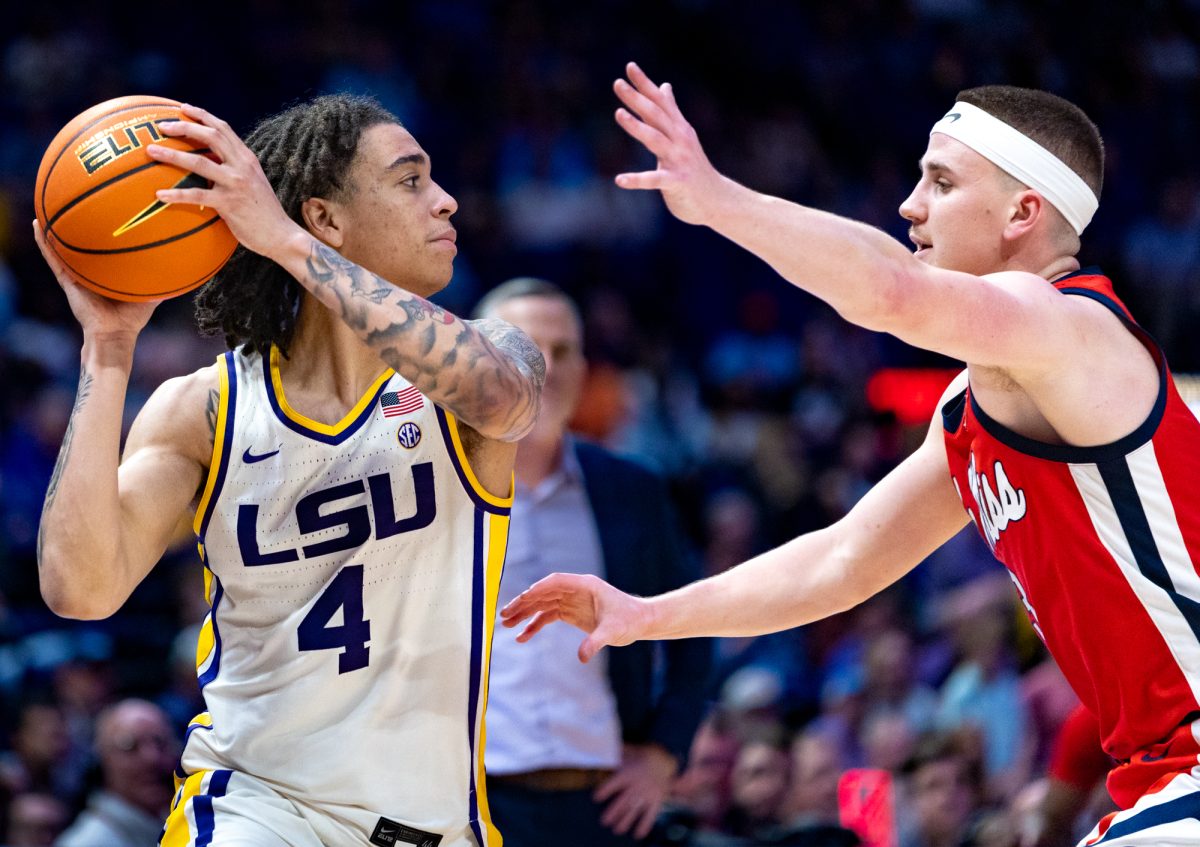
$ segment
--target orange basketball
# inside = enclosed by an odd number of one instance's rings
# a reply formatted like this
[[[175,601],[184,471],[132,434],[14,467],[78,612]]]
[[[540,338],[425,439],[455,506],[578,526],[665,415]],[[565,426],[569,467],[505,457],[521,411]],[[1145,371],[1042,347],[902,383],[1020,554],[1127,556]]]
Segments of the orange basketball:
[[[169,120],[185,120],[176,101],[150,96],[129,96],[106,101],[78,115],[59,132],[43,156],[35,187],[35,212],[49,245],[76,281],[98,293],[118,300],[137,301],[164,299],[190,291],[211,278],[229,258],[237,244],[235,238],[214,210],[191,205],[165,205],[155,198],[158,189],[209,185],[206,180],[173,166],[150,159],[144,148],[151,143],[208,154],[188,139],[164,137],[156,124]]]

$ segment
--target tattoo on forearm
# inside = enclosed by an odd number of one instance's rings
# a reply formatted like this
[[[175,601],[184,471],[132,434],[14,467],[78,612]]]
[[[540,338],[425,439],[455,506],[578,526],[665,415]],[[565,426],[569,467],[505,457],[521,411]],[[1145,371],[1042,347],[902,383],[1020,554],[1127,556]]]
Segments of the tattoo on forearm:
[[[54,503],[62,476],[71,451],[77,416],[89,397],[93,377],[86,369],[82,367],[76,399],[65,430],[61,447],[49,483],[43,506],[43,516],[49,512]],[[39,526],[37,545],[38,560],[40,564],[43,543],[42,530]]]
[[[522,331],[500,320],[462,321],[440,307],[382,279],[318,242],[313,246],[305,263],[312,291],[322,302],[340,312],[343,320],[391,366],[437,402],[447,406],[469,423],[486,421],[494,427],[498,418],[502,424],[499,428],[512,435],[521,434],[532,425],[545,375],[545,365],[539,350]],[[442,329],[458,323],[457,331]]]
[[[350,261],[326,245],[318,243],[311,252],[306,266],[315,282],[332,289],[342,303],[344,311],[346,305],[344,296],[336,286],[336,281],[340,274],[350,279],[350,298],[369,300],[373,304],[380,304],[399,289]]]
[[[522,331],[513,325],[501,320],[492,318],[479,320],[470,322],[496,347],[511,354],[513,361],[526,368],[539,390],[544,384],[546,371],[544,358],[536,344]]]

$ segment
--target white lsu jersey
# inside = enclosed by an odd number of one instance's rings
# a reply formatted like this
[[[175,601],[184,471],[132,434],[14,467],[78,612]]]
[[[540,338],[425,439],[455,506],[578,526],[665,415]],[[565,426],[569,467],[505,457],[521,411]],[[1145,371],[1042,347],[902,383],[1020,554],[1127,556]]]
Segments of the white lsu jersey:
[[[482,488],[466,460],[455,419],[393,371],[384,372],[340,423],[327,425],[308,419],[288,406],[279,376],[277,349],[266,357],[235,350],[218,359],[221,385],[213,459],[195,521],[210,607],[197,650],[197,670],[207,710],[189,725],[180,777],[225,769],[250,774],[297,802],[347,822],[366,843],[377,818],[442,835],[441,847],[501,845],[488,813],[483,777],[483,729],[492,628],[504,556],[511,499],[499,499]],[[202,779],[184,780],[175,804],[185,801]]]

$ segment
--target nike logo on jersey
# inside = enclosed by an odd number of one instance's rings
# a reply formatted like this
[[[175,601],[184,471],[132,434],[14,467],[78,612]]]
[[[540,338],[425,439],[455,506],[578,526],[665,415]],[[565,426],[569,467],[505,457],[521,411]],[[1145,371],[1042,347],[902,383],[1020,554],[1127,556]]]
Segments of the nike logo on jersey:
[[[428,832],[381,817],[378,822],[369,840],[373,844],[383,847],[394,847],[399,844],[409,844],[418,847],[438,847],[442,839],[442,835]]]
[[[242,458],[246,464],[250,464],[259,462],[269,458],[279,453],[280,449],[259,455],[252,454],[251,450],[247,448],[244,453]]]

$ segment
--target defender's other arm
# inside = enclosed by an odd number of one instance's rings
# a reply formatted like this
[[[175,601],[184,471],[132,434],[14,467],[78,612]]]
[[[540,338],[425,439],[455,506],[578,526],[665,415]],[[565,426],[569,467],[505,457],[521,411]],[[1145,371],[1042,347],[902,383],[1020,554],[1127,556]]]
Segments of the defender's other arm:
[[[517,640],[526,641],[550,621],[563,620],[589,632],[578,653],[585,662],[606,644],[623,645],[638,640],[715,636],[754,636],[798,626],[849,609],[896,581],[964,526],[968,519],[950,480],[939,418],[935,418],[922,445],[860,500],[844,518],[829,527],[802,536],[719,575],[647,600],[626,595],[595,577],[556,574],[539,581],[502,610],[503,624],[511,627],[528,618],[533,618]]]
[[[325,305],[337,313],[391,367],[486,438],[516,442],[532,428],[537,416],[545,368],[540,351],[522,332],[501,321],[464,321],[431,302],[389,282],[350,261],[300,227],[285,214],[253,153],[225,122],[194,106],[183,106],[184,113],[199,123],[181,122],[162,126],[165,134],[189,137],[206,145],[221,158],[220,164],[202,156],[155,145],[147,148],[155,159],[176,164],[209,180],[213,187],[159,191],[158,198],[168,203],[192,203],[215,208],[245,247],[278,262]]]

